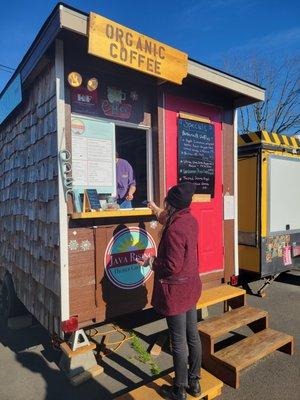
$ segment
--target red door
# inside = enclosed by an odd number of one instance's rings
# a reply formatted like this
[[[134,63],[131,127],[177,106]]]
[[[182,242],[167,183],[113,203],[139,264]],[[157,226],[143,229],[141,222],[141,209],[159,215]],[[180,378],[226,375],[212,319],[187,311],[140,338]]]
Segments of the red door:
[[[166,159],[166,190],[177,183],[177,125],[179,112],[185,112],[190,114],[208,117],[214,125],[215,129],[215,195],[210,202],[192,202],[192,212],[198,221],[200,230],[199,235],[199,266],[201,274],[223,269],[223,208],[222,185],[222,142],[221,113],[220,109],[182,98],[166,95],[165,100]]]

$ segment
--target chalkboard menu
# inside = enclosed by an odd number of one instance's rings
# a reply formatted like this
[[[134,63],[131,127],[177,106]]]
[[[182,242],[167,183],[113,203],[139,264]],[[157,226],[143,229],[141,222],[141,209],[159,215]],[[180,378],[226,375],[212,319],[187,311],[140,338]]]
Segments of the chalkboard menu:
[[[99,196],[96,189],[86,189],[85,191],[87,196],[90,207],[90,209],[99,210],[101,207],[99,199]]]
[[[196,194],[210,194],[213,198],[214,194],[215,178],[215,136],[214,127],[212,124],[180,118],[178,124],[178,178],[179,182],[193,182],[196,186]]]

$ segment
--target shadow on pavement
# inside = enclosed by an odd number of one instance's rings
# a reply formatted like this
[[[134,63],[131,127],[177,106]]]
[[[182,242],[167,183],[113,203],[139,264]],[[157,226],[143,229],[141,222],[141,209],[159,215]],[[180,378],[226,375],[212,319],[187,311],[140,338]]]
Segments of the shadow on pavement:
[[[94,396],[92,397],[86,393],[82,393],[85,391],[84,384],[79,387],[74,387],[69,384],[61,371],[53,369],[47,364],[43,357],[36,353],[28,351],[24,351],[16,354],[16,360],[25,368],[37,374],[40,374],[46,383],[45,395],[44,400],[74,399],[87,397],[95,399],[111,399],[112,395],[97,382],[94,379],[87,382],[89,386],[88,391],[94,393]]]
[[[29,328],[18,330],[11,330],[7,328],[7,323],[2,315],[0,315],[0,342],[6,347],[10,348],[14,352],[18,352],[30,348],[42,345],[49,346],[49,336],[44,328],[38,323]]]
[[[298,274],[291,272],[286,272],[288,273],[283,273],[278,276],[278,278],[276,278],[276,281],[279,282],[293,285],[300,286],[300,276],[299,272]]]
[[[88,400],[112,400],[117,395],[112,393],[99,382],[94,379],[89,380],[76,387],[72,386],[62,371],[56,368],[52,368],[48,363],[53,363],[58,364],[60,357],[60,351],[55,351],[50,345],[50,340],[46,330],[40,325],[29,328],[17,330],[12,330],[8,329],[5,319],[0,314],[0,343],[11,350],[15,355],[15,359],[22,367],[35,373],[41,375],[46,384],[44,398],[42,392],[37,400],[58,400],[62,399],[67,400]],[[135,384],[123,374],[105,363],[102,363],[105,369],[104,375],[100,375],[100,379],[111,378],[120,382],[124,385],[132,388]],[[130,370],[141,378],[149,377],[138,368],[130,363],[125,358],[113,353],[113,358],[125,368],[130,368]],[[126,399],[131,399],[131,395],[127,395]],[[34,386],[34,377],[32,383]]]
[[[48,332],[38,323],[31,327],[18,330],[14,330],[8,329],[7,324],[0,311],[0,343],[12,352],[17,363],[24,368],[34,373],[37,378],[32,377],[32,385],[34,386],[36,382],[40,382],[42,378],[45,383],[45,389],[38,395],[37,400],[58,400],[62,399],[67,400],[97,400],[111,400],[117,397],[126,395],[124,399],[129,400],[133,399],[131,395],[125,392],[134,389],[152,381],[153,377],[133,363],[121,354],[112,352],[101,360],[101,364],[104,368],[104,373],[93,379],[87,381],[76,387],[72,386],[65,375],[57,366],[60,360],[61,352],[53,349]],[[118,319],[117,324],[123,328],[134,331],[138,327],[161,319],[161,317],[152,310],[148,310],[141,313],[136,313],[136,315],[124,316]],[[152,344],[157,334],[143,335],[137,332],[138,336],[147,343]],[[12,368],[16,371],[21,370],[20,375],[16,377],[16,389],[18,386],[18,379],[30,379],[24,370],[22,377],[22,370],[17,365]],[[126,374],[126,370],[138,377],[138,382],[131,380],[130,376]],[[160,376],[170,372],[172,368],[164,369]],[[158,386],[152,382],[153,388]],[[120,366],[120,370],[116,366]]]
[[[140,379],[145,380],[149,379],[149,375],[147,374],[135,365],[130,362],[116,352],[112,352],[106,357],[118,364],[124,368],[129,370],[132,374],[133,373],[140,378]],[[104,368],[105,372],[106,373],[111,376],[115,379],[123,383],[124,385],[129,386],[133,384],[131,380],[127,378],[122,374],[115,370],[109,365],[105,362],[105,358],[104,357],[101,364]]]

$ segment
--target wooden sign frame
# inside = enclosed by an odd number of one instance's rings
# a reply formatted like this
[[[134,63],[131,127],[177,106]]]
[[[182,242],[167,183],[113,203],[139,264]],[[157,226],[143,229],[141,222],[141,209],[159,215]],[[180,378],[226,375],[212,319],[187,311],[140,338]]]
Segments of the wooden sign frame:
[[[188,55],[185,53],[124,26],[104,17],[91,12],[89,17],[88,46],[88,53],[93,55],[124,66],[156,77],[162,80],[166,80],[174,83],[181,84],[183,79],[187,76],[188,70]]]

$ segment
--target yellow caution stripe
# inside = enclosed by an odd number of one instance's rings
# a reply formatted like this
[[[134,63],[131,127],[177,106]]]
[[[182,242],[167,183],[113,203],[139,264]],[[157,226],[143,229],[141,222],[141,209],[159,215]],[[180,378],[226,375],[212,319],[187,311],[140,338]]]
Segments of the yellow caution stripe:
[[[275,145],[280,146],[288,147],[297,149],[300,148],[300,141],[298,138],[286,135],[278,134],[274,132],[260,131],[250,133],[246,134],[239,135],[238,140],[238,145],[241,146],[247,145],[255,143],[266,143]]]

